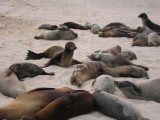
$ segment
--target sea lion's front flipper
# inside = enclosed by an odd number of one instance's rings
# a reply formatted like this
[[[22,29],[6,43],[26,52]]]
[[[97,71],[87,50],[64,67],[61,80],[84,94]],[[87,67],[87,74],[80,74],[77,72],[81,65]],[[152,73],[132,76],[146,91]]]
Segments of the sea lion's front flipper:
[[[73,59],[72,61],[72,65],[77,64],[81,64],[84,63],[77,60]]]

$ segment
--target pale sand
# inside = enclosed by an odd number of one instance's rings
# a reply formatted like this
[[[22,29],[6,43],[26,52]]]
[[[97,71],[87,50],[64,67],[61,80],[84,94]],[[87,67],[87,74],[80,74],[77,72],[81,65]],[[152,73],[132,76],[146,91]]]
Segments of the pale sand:
[[[34,63],[42,67],[49,59],[34,60],[30,60],[26,61],[25,58],[27,50],[32,50],[36,52],[41,52],[54,45],[64,46],[67,41],[63,40],[59,41],[55,41],[35,40],[33,36],[46,32],[46,30],[39,30],[37,29],[40,25],[45,23],[58,25],[65,22],[72,21],[83,25],[87,22],[95,23],[103,27],[109,23],[114,22],[122,22],[131,27],[135,28],[142,25],[141,20],[137,17],[141,12],[146,12],[151,19],[156,23],[160,24],[160,19],[159,9],[160,1],[156,0],[142,0],[138,1],[130,0],[33,0],[1,0],[0,3],[0,59],[1,70],[8,68],[12,64],[18,62],[29,62]],[[130,50],[136,53],[138,59],[133,61],[135,63],[144,65],[149,67],[150,80],[160,77],[159,71],[160,69],[159,63],[160,61],[160,47],[131,47],[132,39],[126,38],[101,38],[96,35],[92,34],[89,30],[85,31],[79,30],[74,30],[79,36],[74,41],[78,48],[74,54],[74,58],[83,61],[89,61],[87,55],[98,49],[106,49],[116,45],[120,45],[123,51],[126,50]],[[30,90],[39,87],[61,87],[65,86],[70,87],[75,89],[79,89],[78,87],[70,85],[70,77],[74,68],[77,66],[75,65],[70,67],[66,68],[55,66],[50,66],[44,69],[48,72],[55,72],[56,76],[44,76],[40,75],[33,78],[26,78],[23,82],[28,90]],[[153,120],[159,120],[160,104],[153,101],[137,100],[129,99],[125,98],[121,92],[120,93],[117,88],[115,95],[123,98],[130,102],[139,109],[144,116]],[[92,112],[92,113],[74,118],[71,120],[79,120],[83,119],[90,120],[114,120],[97,112]],[[0,108],[14,100],[13,99],[0,94]],[[90,90],[93,79],[84,83],[80,89],[82,89]],[[146,80],[142,78],[140,79],[126,78],[114,78],[117,80],[130,80],[136,82]]]

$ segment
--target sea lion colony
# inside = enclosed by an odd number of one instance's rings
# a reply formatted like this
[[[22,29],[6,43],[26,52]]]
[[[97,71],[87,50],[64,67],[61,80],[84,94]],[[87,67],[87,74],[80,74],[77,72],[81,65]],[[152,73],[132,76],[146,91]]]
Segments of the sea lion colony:
[[[50,120],[54,119],[61,120],[65,120],[72,117],[90,112],[96,105],[96,109],[103,113],[119,120],[149,120],[143,117],[138,110],[131,105],[113,95],[115,90],[115,87],[118,86],[122,92],[126,95],[126,97],[137,99],[156,100],[154,101],[159,102],[159,94],[154,94],[154,97],[147,94],[146,91],[155,91],[151,85],[157,83],[157,82],[142,84],[137,86],[133,83],[126,83],[114,81],[114,77],[136,77],[134,78],[144,77],[148,78],[148,73],[146,72],[149,68],[145,66],[133,64],[130,60],[137,59],[136,55],[131,51],[127,51],[121,52],[121,47],[118,45],[114,47],[110,48],[106,50],[99,50],[89,56],[93,61],[84,62],[73,59],[74,51],[77,48],[74,42],[66,42],[65,47],[59,46],[53,46],[44,51],[45,52],[38,53],[28,50],[26,60],[35,60],[43,58],[50,58],[49,62],[43,67],[46,67],[52,64],[57,65],[63,67],[68,67],[75,64],[79,64],[73,72],[70,80],[71,84],[77,85],[79,88],[85,80],[96,79],[92,84],[92,94],[84,90],[74,90],[70,88],[38,88],[27,92],[23,84],[20,80],[24,79],[26,77],[33,77],[37,75],[56,75],[53,73],[48,73],[38,66],[34,64],[30,63],[17,63],[10,66],[7,71],[4,71],[0,78],[1,92],[5,95],[11,97],[16,98],[11,104],[7,105],[0,109],[0,119],[6,119],[11,120],[15,119],[32,120]],[[135,29],[130,28],[124,24],[119,22],[111,23],[107,25],[102,29],[96,24],[92,24],[88,22],[84,25],[80,25],[76,23],[72,22],[67,22],[60,25],[60,28],[56,25],[44,24],[39,27],[39,29],[53,30],[48,33],[33,37],[36,39],[57,40],[75,40],[79,35],[70,29],[90,30],[92,33],[97,34],[101,37],[126,37],[133,38],[133,42],[132,46],[160,46],[160,38],[159,34],[154,32],[159,32],[159,26],[150,21],[143,12],[143,14],[139,15],[140,18],[149,20],[149,22],[143,23],[143,27],[138,27]],[[112,58],[110,62],[106,62],[109,56],[105,58],[106,53],[113,57],[118,57],[115,59]],[[115,104],[115,106],[108,105],[118,99],[119,99],[119,102]],[[130,115],[125,113],[124,109],[128,109],[130,111]],[[107,100],[109,104],[105,104],[105,100]],[[112,111],[112,109],[117,109],[117,111]],[[159,83],[159,79],[155,80]],[[127,89],[128,85],[131,88]],[[156,87],[159,88],[158,83]],[[36,98],[38,100],[34,102]],[[123,111],[119,111],[120,108]],[[101,91],[106,91],[107,93]],[[148,88],[144,88],[148,86]]]

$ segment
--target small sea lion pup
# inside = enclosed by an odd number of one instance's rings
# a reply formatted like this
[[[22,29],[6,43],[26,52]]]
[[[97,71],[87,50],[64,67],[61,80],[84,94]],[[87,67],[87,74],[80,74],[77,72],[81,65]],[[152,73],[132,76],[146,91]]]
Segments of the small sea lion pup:
[[[91,24],[90,22],[86,22],[84,26],[85,28],[90,29],[90,31],[94,34],[98,34],[101,30],[100,26],[99,26],[96,24]]]
[[[113,94],[115,90],[115,86],[113,77],[112,77],[108,75],[102,75],[98,77],[93,81],[91,91],[93,93],[95,93],[99,91],[103,91]]]
[[[123,56],[118,54],[116,55],[108,53],[94,53],[92,54],[87,56],[92,60],[95,61],[100,61],[106,64],[107,66],[113,68],[111,67],[115,67],[125,65],[131,65],[140,67],[147,71],[148,69],[148,67],[140,65],[137,65],[128,60],[124,57]]]
[[[102,91],[103,92],[98,92],[94,94],[94,102],[95,108],[101,112],[106,115],[117,119],[118,120],[149,120],[148,118],[144,118],[140,112],[130,103],[129,103],[122,99],[116,96],[110,94],[106,92]]]
[[[83,82],[87,81],[87,80],[95,78],[102,74],[103,74],[103,70],[106,65],[104,63],[100,62],[93,61],[91,62],[85,62],[82,64],[78,65],[74,71],[73,71],[70,81],[72,85],[75,85],[79,87],[83,84]]]
[[[69,28],[75,29],[86,30],[90,28],[86,28],[86,27],[76,23],[72,22],[67,22],[62,24],[66,26]]]
[[[160,46],[160,35],[156,34],[158,33],[152,32],[154,33],[150,33],[148,36],[148,45],[149,47],[153,46],[157,46],[155,47]]]
[[[64,51],[57,54],[53,57],[51,59],[48,63],[46,63],[44,67],[48,67],[50,65],[56,65],[64,67],[67,67],[75,64],[79,64],[83,63],[74,59],[73,58],[74,50],[78,49],[77,48],[75,44],[76,43],[71,42],[67,42],[65,46],[65,47]]]
[[[0,76],[0,90],[4,95],[15,98],[19,95],[25,92],[26,92],[26,91],[25,87],[22,82],[18,81],[20,80],[18,79],[16,74],[10,70],[5,70],[5,72],[4,70]]]
[[[9,67],[9,70],[13,71],[17,76],[19,80],[21,80],[26,77],[34,77],[38,75],[55,75],[55,74],[51,72],[52,73],[48,73],[43,70],[43,69],[36,65],[32,63],[16,63],[12,65]]]
[[[50,30],[54,30],[58,28],[58,26],[49,24],[43,24],[37,29],[43,29]]]
[[[136,99],[151,100],[155,101],[160,103],[160,89],[159,91],[160,85],[160,78],[157,79],[145,82],[137,83],[133,83],[128,81],[124,81],[120,82],[119,81],[115,81],[115,83],[119,89],[123,92],[125,96],[132,99]]]
[[[76,93],[69,93],[66,95],[55,100],[50,103],[44,108],[35,114],[33,115],[24,117],[22,120],[67,120],[72,117],[79,115],[85,114],[89,112],[93,109],[93,95],[87,92],[80,92]]]
[[[61,28],[59,28],[53,31],[49,32],[45,34],[43,34],[39,36],[36,36],[33,38],[38,39],[53,40],[72,40],[78,37],[78,34],[73,32],[73,31],[65,27]]]
[[[58,98],[59,98],[69,93],[83,92],[82,91],[84,90],[75,90],[65,87],[61,88],[38,88],[25,93],[18,96],[17,96],[15,100],[9,104],[1,108],[0,109],[0,119],[4,119],[11,120],[20,119],[24,116],[30,115],[34,114],[42,109],[46,106],[51,102]]]
[[[116,77],[126,77],[141,78],[143,77],[149,79],[149,76],[147,72],[143,69],[139,67],[130,65],[124,65],[122,66],[118,66],[113,68],[107,67],[104,68],[104,74],[111,75],[109,76]]]

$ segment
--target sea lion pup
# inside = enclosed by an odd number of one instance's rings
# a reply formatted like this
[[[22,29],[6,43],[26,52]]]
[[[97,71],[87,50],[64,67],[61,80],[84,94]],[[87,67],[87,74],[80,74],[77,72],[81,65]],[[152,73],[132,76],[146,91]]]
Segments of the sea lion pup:
[[[160,78],[157,79],[145,82],[139,83],[134,83],[127,81],[123,81],[121,82],[115,81],[115,83],[119,89],[123,92],[125,96],[132,99],[136,99],[151,100],[155,101],[159,103],[160,103],[160,90],[159,92],[160,84]]]
[[[60,46],[53,46],[49,48],[48,49],[41,53],[36,53],[32,51],[28,50],[27,56],[26,56],[25,60],[35,60],[43,58],[53,58],[60,54],[64,52],[64,47]]]
[[[72,117],[88,113],[88,112],[92,111],[93,107],[93,95],[87,92],[80,92],[76,93],[69,93],[66,95],[55,100],[50,103],[44,108],[35,114],[33,115],[24,117],[22,120],[67,120]]]
[[[50,30],[54,30],[58,28],[58,26],[54,25],[47,24],[43,24],[37,29],[43,29]]]
[[[155,32],[160,32],[160,26],[151,21],[148,17],[146,13],[141,13],[138,17],[142,19],[143,26],[145,26],[154,31]]]
[[[86,27],[76,23],[72,22],[67,22],[62,24],[68,27],[68,28],[77,29],[83,30],[87,30],[89,28],[86,28]]]
[[[57,66],[67,67],[75,64],[79,64],[83,63],[78,61],[74,59],[73,58],[74,50],[78,49],[77,48],[75,44],[76,43],[71,42],[67,42],[65,46],[65,47],[64,51],[58,54],[54,57],[52,57],[50,61],[44,65],[44,67],[48,67],[50,65],[59,65]]]
[[[73,31],[69,29],[64,26],[63,28],[59,28],[53,31],[49,32],[45,34],[41,34],[40,36],[35,36],[34,39],[38,39],[53,40],[72,40],[78,37],[78,34],[73,32]]]
[[[149,76],[147,72],[143,69],[139,67],[130,65],[124,65],[122,66],[118,66],[113,68],[107,67],[104,68],[104,74],[111,75],[109,76],[116,77],[127,77],[140,78],[144,77],[148,79],[149,79]]]
[[[92,60],[95,61],[100,61],[106,64],[107,66],[112,68],[113,67],[125,65],[131,65],[140,67],[146,70],[147,72],[148,68],[148,67],[140,65],[137,65],[128,60],[121,55],[116,54],[118,55],[116,55],[108,53],[94,53],[90,55],[87,56]]]
[[[113,94],[115,90],[115,86],[113,77],[112,77],[108,75],[101,75],[95,79],[92,84],[91,92],[94,93],[98,92],[99,91],[103,91]]]
[[[103,74],[103,69],[106,65],[104,63],[96,61],[92,61],[90,62],[85,62],[82,64],[78,65],[74,71],[73,71],[70,81],[72,85],[76,85],[76,86],[80,87],[83,83],[84,82],[87,80],[95,78],[102,74]]]
[[[141,39],[134,41],[133,40],[132,46],[140,46],[141,47],[148,46],[148,39],[147,39],[144,37],[141,38]]]
[[[137,57],[135,53],[131,51],[124,51],[120,53],[117,54],[124,56],[122,57],[124,57],[129,60],[133,60],[138,58]]]
[[[7,70],[3,71],[0,77],[0,91],[5,95],[10,97],[15,98],[19,95],[25,92],[26,92],[26,91],[25,87],[22,82],[18,81],[20,80],[18,79],[16,74],[10,70]]]
[[[117,119],[118,120],[149,120],[148,118],[144,118],[140,112],[130,103],[129,103],[122,99],[118,97],[103,91],[99,92],[98,92],[94,94],[94,102],[95,108],[101,112],[106,115]]]
[[[25,93],[18,96],[16,98],[13,102],[1,108],[0,109],[0,118],[3,119],[11,120],[20,119],[24,116],[29,115],[35,114],[37,112],[42,109],[51,102],[56,99],[65,95],[69,93],[80,92],[84,90],[75,90],[65,87],[61,88],[38,88]]]
[[[17,76],[20,81],[24,78],[27,77],[34,77],[38,75],[55,75],[53,72],[49,73],[45,72],[43,69],[36,65],[32,63],[16,63],[12,65],[9,67],[9,70],[13,71]]]
[[[86,29],[90,29],[92,26],[93,25],[89,22],[86,22],[84,26]]]
[[[158,33],[152,32],[154,33],[150,33],[148,36],[148,45],[149,47],[153,46],[157,46],[155,47],[160,46],[160,35],[156,34]]]
[[[117,46],[114,46],[106,50],[100,50],[93,52],[96,53],[106,53],[117,54],[121,52],[121,47],[119,45],[115,45]]]
[[[90,31],[94,34],[98,34],[101,30],[100,26],[99,26],[96,24],[91,24],[90,22],[86,22],[84,26],[86,29],[90,29]]]

